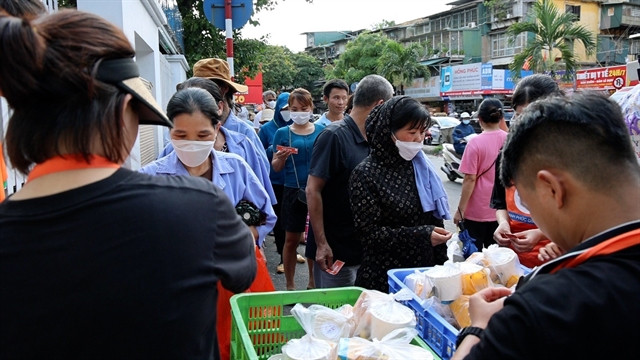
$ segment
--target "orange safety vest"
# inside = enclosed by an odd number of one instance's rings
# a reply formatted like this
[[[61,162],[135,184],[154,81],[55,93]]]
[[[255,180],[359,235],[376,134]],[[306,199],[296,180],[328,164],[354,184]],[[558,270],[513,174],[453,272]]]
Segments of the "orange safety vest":
[[[3,145],[0,141],[0,202],[2,202],[5,198],[5,189],[7,186],[8,178],[8,174],[4,158],[3,149]]]
[[[509,216],[509,225],[512,233],[516,233],[527,230],[537,229],[537,227],[533,221],[528,210],[522,203],[515,187],[513,186],[505,189],[506,201],[506,206]],[[539,250],[551,241],[547,239],[542,239],[536,244],[532,250],[525,252],[517,253],[521,264],[530,268],[541,265],[543,262],[538,259]]]

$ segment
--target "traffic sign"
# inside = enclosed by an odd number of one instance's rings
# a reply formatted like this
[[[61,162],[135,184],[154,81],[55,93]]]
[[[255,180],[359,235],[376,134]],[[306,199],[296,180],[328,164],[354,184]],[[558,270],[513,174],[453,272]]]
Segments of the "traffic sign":
[[[226,30],[225,19],[225,0],[204,0],[203,8],[206,18],[217,28],[221,30]],[[231,0],[232,12],[232,29],[239,29],[245,25],[253,14],[253,0]]]

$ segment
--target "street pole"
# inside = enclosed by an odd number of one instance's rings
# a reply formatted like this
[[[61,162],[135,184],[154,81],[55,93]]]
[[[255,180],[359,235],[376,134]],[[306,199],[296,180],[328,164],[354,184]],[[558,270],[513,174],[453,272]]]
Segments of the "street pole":
[[[232,25],[232,0],[225,0],[225,25],[226,41],[226,45],[227,61],[229,65],[231,78],[233,79],[234,75],[233,48]]]

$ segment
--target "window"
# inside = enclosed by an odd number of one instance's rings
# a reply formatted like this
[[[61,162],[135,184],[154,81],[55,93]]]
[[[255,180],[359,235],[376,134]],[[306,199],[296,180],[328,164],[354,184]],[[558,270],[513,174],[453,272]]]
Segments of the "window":
[[[576,20],[574,21],[579,21],[580,19],[580,6],[572,5],[566,5],[565,9],[566,13],[571,13],[575,15],[576,16]]]
[[[509,56],[520,53],[526,44],[526,33],[522,33],[517,36],[513,44],[509,44],[509,36],[505,33],[499,33],[491,36],[491,57],[494,58]]]
[[[640,40],[638,40],[634,39],[630,41],[629,48],[629,54],[633,54],[637,55],[640,54]]]
[[[459,18],[460,14],[456,14],[452,15],[451,27],[455,29],[459,28],[460,26]]]

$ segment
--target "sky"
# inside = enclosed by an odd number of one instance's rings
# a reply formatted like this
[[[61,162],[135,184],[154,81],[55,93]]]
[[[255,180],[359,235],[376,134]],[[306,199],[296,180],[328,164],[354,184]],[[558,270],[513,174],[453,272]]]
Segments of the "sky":
[[[293,52],[303,51],[306,46],[306,36],[300,34],[307,32],[332,31],[353,31],[363,29],[369,29],[383,20],[393,21],[397,24],[448,10],[452,7],[446,4],[454,0],[313,0],[313,4],[303,0],[279,0],[275,10],[269,11],[263,10],[257,16],[260,26],[255,27],[247,23],[242,29],[242,37],[256,39],[268,35],[267,43],[271,45],[280,45],[288,47]]]

